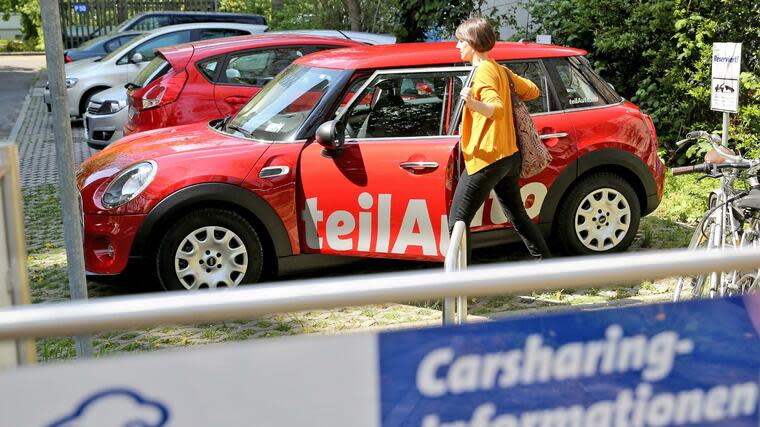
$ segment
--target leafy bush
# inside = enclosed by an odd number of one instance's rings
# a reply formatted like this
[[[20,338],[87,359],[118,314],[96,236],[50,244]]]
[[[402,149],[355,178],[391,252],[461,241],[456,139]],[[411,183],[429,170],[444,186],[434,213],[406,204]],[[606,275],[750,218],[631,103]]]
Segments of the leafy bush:
[[[746,151],[757,154],[760,123],[760,19],[760,2],[753,0],[715,1],[705,0],[660,0],[641,2],[631,2],[623,0],[533,0],[522,2],[534,18],[535,32],[551,34],[554,42],[587,50],[598,71],[617,88],[622,95],[636,103],[652,117],[658,132],[665,159],[671,164],[683,164],[700,158],[701,149],[679,150],[672,144],[690,130],[721,131],[723,114],[710,110],[711,58],[713,42],[742,42],[742,72],[740,88],[740,111],[731,117],[729,133],[731,144]]]
[[[655,215],[660,218],[678,222],[694,223],[698,221],[706,211],[710,191],[718,187],[718,181],[711,179],[705,179],[698,181],[699,175],[695,174],[674,177],[668,172],[665,181],[665,189],[663,199],[657,210]]]

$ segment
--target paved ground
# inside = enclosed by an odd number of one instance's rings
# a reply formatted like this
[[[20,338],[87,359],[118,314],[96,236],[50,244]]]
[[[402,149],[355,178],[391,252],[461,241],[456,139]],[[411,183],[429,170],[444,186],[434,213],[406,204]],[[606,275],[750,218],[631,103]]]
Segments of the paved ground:
[[[31,85],[35,82],[38,70],[46,65],[44,55],[0,55],[0,141],[8,138],[17,120],[25,98]]]

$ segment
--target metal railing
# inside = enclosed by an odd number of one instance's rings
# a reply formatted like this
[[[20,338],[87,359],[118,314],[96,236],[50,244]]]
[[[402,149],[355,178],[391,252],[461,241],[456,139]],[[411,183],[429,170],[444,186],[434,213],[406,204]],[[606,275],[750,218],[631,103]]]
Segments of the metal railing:
[[[451,237],[444,264],[444,270],[448,273],[467,270],[467,251],[466,224],[462,221],[457,221],[453,228]],[[454,297],[448,297],[444,299],[443,304],[442,323],[445,325],[466,323],[467,319],[467,297],[462,295]]]
[[[119,297],[15,307],[0,310],[0,341],[25,337],[63,336],[165,324],[195,323],[257,317],[278,313],[392,302],[406,303],[412,301],[469,294],[479,296],[516,294],[548,289],[569,289],[599,287],[636,280],[661,278],[687,273],[704,273],[758,268],[760,264],[760,248],[699,252],[684,250],[611,255],[547,260],[540,263],[529,261],[479,267],[456,272],[431,271],[324,279],[251,286],[236,289]]]

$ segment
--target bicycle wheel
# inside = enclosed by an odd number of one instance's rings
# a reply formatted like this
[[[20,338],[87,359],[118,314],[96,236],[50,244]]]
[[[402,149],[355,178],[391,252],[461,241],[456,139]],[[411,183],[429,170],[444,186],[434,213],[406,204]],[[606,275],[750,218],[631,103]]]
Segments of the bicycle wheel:
[[[716,225],[715,217],[710,213],[699,221],[693,234],[687,249],[697,251],[708,250],[710,246],[710,238]],[[689,295],[693,297],[701,295],[705,282],[708,277],[706,274],[696,274],[692,275],[684,275],[679,277],[674,291],[673,301],[677,301],[681,300],[684,289],[690,291]]]
[[[735,280],[731,283],[728,289],[727,295],[734,295],[750,293],[760,293],[760,269],[755,270],[735,272]],[[747,211],[750,220],[744,221],[741,238],[741,242],[740,246],[745,248],[750,247],[756,247],[760,246],[760,222],[756,209]]]

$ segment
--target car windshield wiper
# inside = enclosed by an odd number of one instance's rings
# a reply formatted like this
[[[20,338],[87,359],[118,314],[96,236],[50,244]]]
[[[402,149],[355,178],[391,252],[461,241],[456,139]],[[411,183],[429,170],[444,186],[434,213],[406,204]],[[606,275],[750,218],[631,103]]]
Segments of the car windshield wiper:
[[[232,116],[232,114],[230,114],[221,119],[221,120],[213,126],[218,129],[223,129],[224,127],[231,118]]]
[[[242,134],[246,137],[252,139],[253,139],[253,134],[245,129],[238,125],[232,124],[228,124],[227,123],[226,128],[238,132]]]

